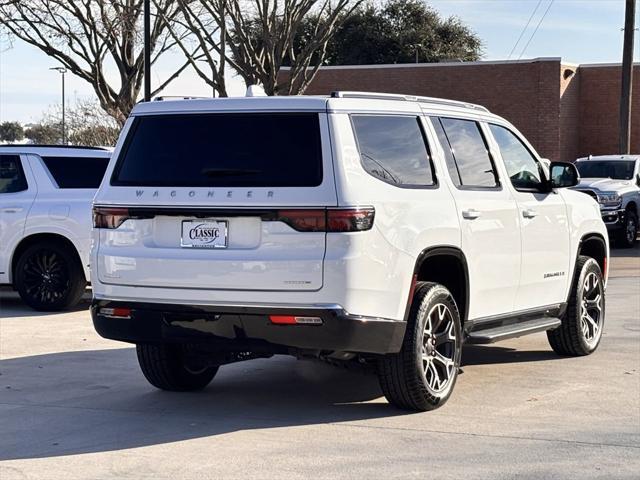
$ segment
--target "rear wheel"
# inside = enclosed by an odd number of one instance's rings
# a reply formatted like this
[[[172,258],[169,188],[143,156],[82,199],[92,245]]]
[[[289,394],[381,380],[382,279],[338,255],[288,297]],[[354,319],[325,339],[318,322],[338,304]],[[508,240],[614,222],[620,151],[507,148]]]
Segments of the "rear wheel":
[[[431,410],[439,407],[447,401],[455,385],[460,364],[462,339],[460,317],[455,301],[450,293],[443,285],[427,282],[420,282],[417,286],[413,301],[402,348],[399,353],[387,355],[378,361],[378,376],[383,393],[389,402],[399,408],[422,411]]]
[[[86,288],[86,281],[82,267],[76,253],[64,244],[57,242],[43,242],[28,247],[19,257],[14,272],[14,285],[20,296],[25,303],[36,310],[43,311],[57,311],[74,307],[79,301]]]
[[[200,390],[206,387],[216,375],[218,368],[200,364],[188,356],[188,346],[180,344],[138,344],[136,349],[139,365],[146,379],[154,386],[162,390],[175,391],[189,391]]]
[[[637,213],[630,209],[625,212],[625,216],[623,228],[618,233],[617,243],[624,248],[632,248],[635,244],[639,228],[639,223]]]
[[[549,342],[554,351],[560,355],[575,356],[581,356],[590,354],[595,351],[601,341],[605,315],[605,306],[604,283],[601,270],[597,262],[592,258],[580,255],[576,267],[576,272],[566,312],[560,327],[547,332]]]

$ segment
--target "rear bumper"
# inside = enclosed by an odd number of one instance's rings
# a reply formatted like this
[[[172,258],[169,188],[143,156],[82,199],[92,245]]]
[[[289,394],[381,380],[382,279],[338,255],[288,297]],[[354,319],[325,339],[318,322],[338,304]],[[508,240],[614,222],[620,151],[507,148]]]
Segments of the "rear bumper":
[[[209,306],[187,306],[181,305],[94,300],[91,307],[91,313],[95,329],[102,337],[132,343],[156,343],[161,342],[184,343],[205,343],[230,351],[272,351],[276,353],[286,353],[290,349],[334,352],[348,352],[377,354],[396,353],[401,348],[406,326],[404,321],[350,315],[341,309],[249,307]],[[269,315],[289,315],[318,317],[322,319],[322,325],[274,325],[269,319]],[[101,313],[102,308],[131,308],[130,318],[115,318]]]

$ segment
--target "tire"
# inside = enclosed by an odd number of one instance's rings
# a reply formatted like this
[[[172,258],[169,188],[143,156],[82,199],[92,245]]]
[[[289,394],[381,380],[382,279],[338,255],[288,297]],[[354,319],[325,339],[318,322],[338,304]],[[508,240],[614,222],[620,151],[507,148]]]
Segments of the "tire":
[[[632,248],[635,244],[639,228],[639,223],[637,213],[630,209],[625,212],[625,216],[623,228],[618,232],[616,240],[618,245],[623,248]]]
[[[50,241],[34,244],[27,248],[18,258],[14,272],[14,285],[23,301],[32,308],[39,311],[60,311],[74,307],[80,300],[86,288],[87,284],[81,264],[76,252],[61,242]]]
[[[605,317],[605,305],[604,284],[601,270],[597,262],[592,257],[580,256],[577,261],[572,289],[565,314],[562,320],[561,326],[553,330],[547,331],[548,340],[552,348],[557,354],[565,356],[582,356],[591,354],[596,350],[601,340]]]
[[[379,360],[377,366],[380,385],[385,396],[390,403],[402,409],[418,411],[432,410],[441,406],[448,400],[454,388],[460,365],[462,340],[460,315],[454,299],[451,294],[444,286],[429,282],[419,282],[416,287],[402,348],[399,353],[386,355]],[[433,343],[437,338],[441,338],[441,343]]]
[[[198,366],[188,366],[185,357],[188,346],[180,344],[138,344],[136,348],[138,361],[143,374],[150,384],[159,389],[178,392],[202,390],[209,384],[218,371],[218,367]]]

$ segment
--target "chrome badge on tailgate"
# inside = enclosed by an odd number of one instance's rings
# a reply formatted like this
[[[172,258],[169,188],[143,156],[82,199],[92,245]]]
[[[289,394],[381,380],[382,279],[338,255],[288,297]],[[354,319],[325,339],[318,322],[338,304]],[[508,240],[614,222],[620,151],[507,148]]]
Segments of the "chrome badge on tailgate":
[[[188,248],[227,248],[228,244],[228,222],[219,220],[184,220],[182,224],[181,247]]]

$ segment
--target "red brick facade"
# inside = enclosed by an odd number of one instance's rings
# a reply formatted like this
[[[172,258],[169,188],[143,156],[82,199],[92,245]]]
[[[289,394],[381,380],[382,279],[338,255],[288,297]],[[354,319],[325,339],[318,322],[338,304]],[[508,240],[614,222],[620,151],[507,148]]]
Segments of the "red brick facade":
[[[559,58],[506,62],[484,62],[343,67],[326,67],[321,69],[305,94],[327,94],[334,90],[350,90],[413,94],[461,100],[485,105],[493,112],[506,118],[519,128],[542,155],[551,159],[572,160],[582,155],[616,153],[618,141],[618,99],[620,92],[620,66],[592,65],[579,66],[563,64]],[[632,125],[637,125],[640,120],[640,70],[636,67],[634,86],[636,94],[632,111]],[[640,125],[632,130],[632,151],[640,154]]]

